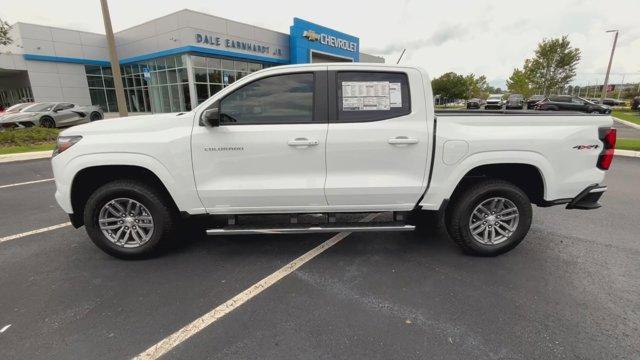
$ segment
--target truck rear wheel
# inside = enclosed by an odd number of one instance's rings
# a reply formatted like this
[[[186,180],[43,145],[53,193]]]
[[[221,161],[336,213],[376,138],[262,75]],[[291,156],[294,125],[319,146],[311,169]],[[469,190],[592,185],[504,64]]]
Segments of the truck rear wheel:
[[[523,191],[511,183],[500,180],[485,180],[468,187],[454,196],[446,214],[446,224],[448,233],[464,252],[474,255],[485,256],[495,256],[506,252],[514,248],[524,239],[531,225],[532,213],[530,200]]]
[[[125,259],[142,258],[154,255],[166,245],[172,238],[177,219],[175,212],[165,194],[150,186],[141,182],[130,180],[116,180],[99,187],[89,198],[84,209],[84,221],[87,233],[91,239],[100,249],[113,256]]]

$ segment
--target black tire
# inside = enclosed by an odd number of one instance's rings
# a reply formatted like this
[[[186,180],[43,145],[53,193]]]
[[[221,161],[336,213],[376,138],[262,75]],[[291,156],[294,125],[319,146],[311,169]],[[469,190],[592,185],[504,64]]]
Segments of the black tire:
[[[56,126],[55,122],[52,117],[46,116],[44,117],[42,117],[39,122],[41,127],[48,128],[55,128]]]
[[[168,195],[152,186],[135,180],[115,180],[100,187],[91,194],[84,208],[84,222],[86,230],[93,243],[108,254],[121,259],[132,259],[147,258],[158,254],[170,244],[178,224],[177,211]],[[126,198],[134,200],[146,207],[153,219],[154,229],[148,241],[137,247],[128,248],[115,244],[105,236],[99,226],[98,222],[100,211],[105,204],[117,198]]]
[[[100,120],[102,119],[102,115],[98,112],[92,112],[90,115],[89,119],[91,122],[95,121]]]
[[[531,225],[532,213],[531,202],[525,193],[519,188],[511,183],[502,180],[488,179],[469,186],[455,195],[448,207],[445,220],[447,231],[451,237],[465,253],[480,256],[495,256],[509,251],[517,246],[524,238],[528,232]],[[484,201],[494,197],[499,197],[507,199],[513,203],[519,212],[519,219],[515,229],[506,240],[494,245],[484,244],[474,238],[469,225],[474,209]]]

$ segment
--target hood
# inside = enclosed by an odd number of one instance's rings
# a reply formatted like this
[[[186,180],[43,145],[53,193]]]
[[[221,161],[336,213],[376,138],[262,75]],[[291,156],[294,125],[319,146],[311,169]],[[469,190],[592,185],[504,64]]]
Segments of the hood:
[[[37,118],[38,113],[29,113],[19,112],[17,113],[6,113],[2,116],[0,118],[0,123],[9,123],[21,121],[35,121]]]
[[[59,135],[63,136],[101,134],[132,133],[166,129],[176,125],[182,119],[193,119],[194,112],[185,112],[183,113],[167,113],[126,117],[118,118],[114,118],[91,122],[86,124],[78,125],[65,130]]]

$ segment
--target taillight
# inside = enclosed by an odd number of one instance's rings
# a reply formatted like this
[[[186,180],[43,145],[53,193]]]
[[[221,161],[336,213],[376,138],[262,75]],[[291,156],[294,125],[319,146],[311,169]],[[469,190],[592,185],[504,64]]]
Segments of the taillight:
[[[599,156],[597,165],[599,169],[605,170],[609,169],[613,159],[614,155],[615,146],[617,137],[617,130],[613,128],[605,129],[603,136],[600,137],[604,144],[603,152]]]

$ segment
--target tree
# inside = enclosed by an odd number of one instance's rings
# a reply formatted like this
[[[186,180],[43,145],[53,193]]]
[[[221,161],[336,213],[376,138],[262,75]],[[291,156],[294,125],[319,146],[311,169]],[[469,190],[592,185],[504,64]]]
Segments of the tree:
[[[487,91],[489,87],[485,76],[483,75],[476,77],[473,73],[466,76],[465,78],[467,89],[467,99],[476,98],[485,98],[489,96],[489,92]]]
[[[549,95],[554,89],[563,88],[576,76],[576,69],[581,57],[580,49],[572,48],[567,36],[562,36],[564,37],[551,39],[543,39],[536,49],[534,58],[525,60],[523,71],[529,81],[531,86],[541,92],[545,95]]]
[[[433,80],[432,83],[432,88],[435,95],[440,95],[440,97],[445,99],[445,104],[448,99],[464,99],[467,95],[467,82],[464,76],[457,74],[454,72],[448,72]]]
[[[11,26],[5,21],[1,19],[0,20],[0,45],[8,45],[12,43],[13,41],[9,35],[9,31],[11,30]]]
[[[507,88],[511,93],[522,94],[527,99],[533,92],[529,78],[525,72],[521,69],[515,68],[511,76],[506,81]]]

